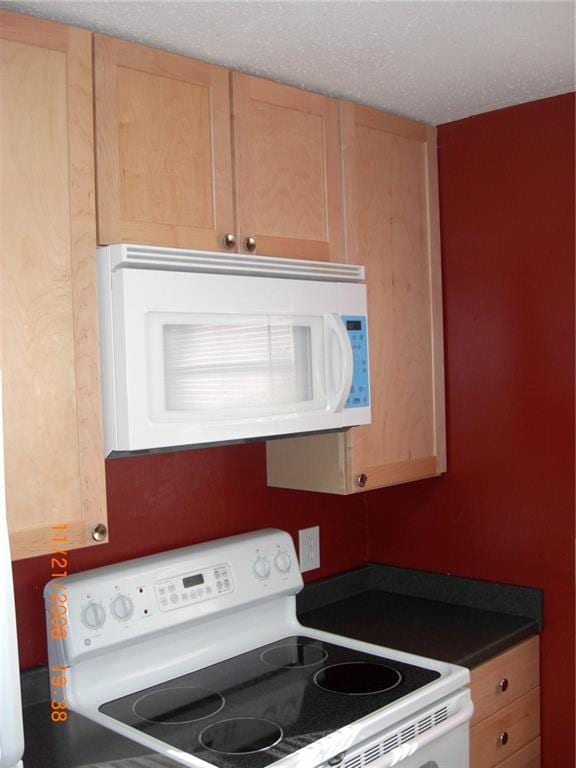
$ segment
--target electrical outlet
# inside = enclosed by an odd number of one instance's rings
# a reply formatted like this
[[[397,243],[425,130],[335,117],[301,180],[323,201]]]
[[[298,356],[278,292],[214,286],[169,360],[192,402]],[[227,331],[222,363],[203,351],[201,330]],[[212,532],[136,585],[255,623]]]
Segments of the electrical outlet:
[[[304,572],[315,569],[320,567],[320,532],[319,525],[305,529],[299,530],[299,551],[300,571]]]

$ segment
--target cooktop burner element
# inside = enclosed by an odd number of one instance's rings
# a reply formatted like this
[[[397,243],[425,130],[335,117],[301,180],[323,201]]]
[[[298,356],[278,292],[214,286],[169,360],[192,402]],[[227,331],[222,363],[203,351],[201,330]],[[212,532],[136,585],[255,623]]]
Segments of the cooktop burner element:
[[[304,636],[291,636],[139,692],[101,705],[100,712],[220,768],[266,768],[281,758],[332,732],[404,697],[438,678],[438,672]],[[210,705],[217,706],[218,700],[225,704],[212,715],[207,714]]]
[[[200,733],[199,740],[202,745],[211,751],[227,755],[244,755],[264,751],[275,745],[282,739],[283,731],[276,723],[268,720],[252,717],[238,717],[219,721],[208,726]]]
[[[315,674],[314,681],[323,690],[333,693],[351,695],[371,695],[388,691],[399,685],[402,680],[402,675],[395,669],[385,664],[357,661],[341,663],[326,667]]]
[[[277,645],[262,653],[261,660],[267,664],[274,667],[285,668],[310,667],[322,663],[328,656],[327,652],[318,644],[310,644],[292,643],[290,644]]]
[[[191,723],[211,717],[217,713],[223,708],[225,703],[224,699],[220,694],[193,687],[170,687],[145,694],[133,704],[133,711],[135,715],[145,721],[169,725]]]

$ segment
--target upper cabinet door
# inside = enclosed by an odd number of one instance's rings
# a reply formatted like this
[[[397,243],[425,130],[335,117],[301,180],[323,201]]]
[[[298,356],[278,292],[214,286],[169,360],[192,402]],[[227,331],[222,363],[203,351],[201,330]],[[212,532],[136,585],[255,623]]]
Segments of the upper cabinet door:
[[[437,178],[436,133],[433,127],[351,103],[341,103],[344,182],[347,217],[346,237],[347,261],[366,265],[367,279],[372,403],[372,426],[352,429],[350,436],[351,476],[371,488],[432,476],[446,471],[442,302]]]
[[[240,252],[254,251],[259,254],[319,260],[340,260],[342,255],[341,176],[340,168],[338,103],[330,98],[251,76],[233,73],[233,123],[236,182],[236,206]]]
[[[87,546],[106,539],[106,499],[100,397],[95,238],[92,55],[91,32],[0,10],[0,318],[0,366],[3,371],[3,399],[7,513],[13,559]]]
[[[100,244],[123,242],[223,251],[225,234],[234,234],[228,70],[181,56],[100,35],[95,35],[95,102],[98,238]]]
[[[353,493],[438,475],[446,470],[442,304],[437,183],[436,136],[433,127],[344,101],[341,105],[342,154],[346,228],[346,261],[366,266],[369,329],[372,423],[343,432],[270,441],[267,445],[268,483],[273,486],[337,493]]]

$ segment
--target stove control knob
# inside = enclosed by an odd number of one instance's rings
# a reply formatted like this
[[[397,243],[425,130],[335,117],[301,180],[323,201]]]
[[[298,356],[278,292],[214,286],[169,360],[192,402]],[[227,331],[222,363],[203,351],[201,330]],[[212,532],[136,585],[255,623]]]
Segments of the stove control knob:
[[[82,609],[81,620],[86,627],[93,630],[99,629],[104,624],[106,616],[105,610],[101,604],[94,602],[90,602]]]
[[[282,573],[288,573],[291,567],[291,559],[289,555],[284,551],[280,551],[276,556],[274,563],[277,569]]]
[[[260,579],[265,579],[269,577],[271,569],[270,564],[267,558],[263,557],[258,557],[255,562],[253,568],[254,574]]]
[[[120,593],[113,601],[111,607],[111,611],[114,617],[115,618],[120,621],[125,621],[131,618],[134,611],[134,606],[132,600],[127,596]]]

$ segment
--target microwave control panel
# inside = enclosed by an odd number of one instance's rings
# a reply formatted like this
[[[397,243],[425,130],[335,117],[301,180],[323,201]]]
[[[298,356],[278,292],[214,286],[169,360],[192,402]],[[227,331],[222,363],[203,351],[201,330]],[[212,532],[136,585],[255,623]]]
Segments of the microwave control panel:
[[[346,328],[353,351],[353,376],[349,395],[344,408],[353,408],[368,407],[370,403],[370,394],[368,360],[367,318],[363,316],[342,316],[341,318]]]

